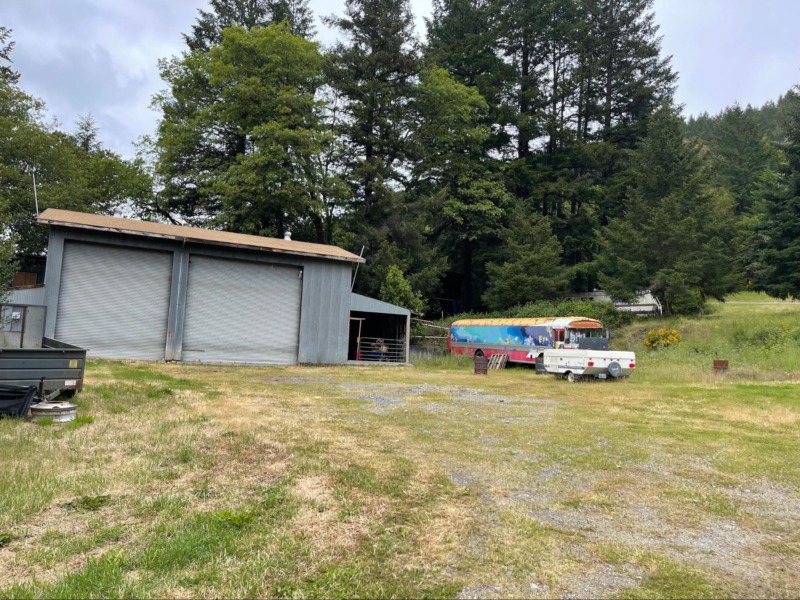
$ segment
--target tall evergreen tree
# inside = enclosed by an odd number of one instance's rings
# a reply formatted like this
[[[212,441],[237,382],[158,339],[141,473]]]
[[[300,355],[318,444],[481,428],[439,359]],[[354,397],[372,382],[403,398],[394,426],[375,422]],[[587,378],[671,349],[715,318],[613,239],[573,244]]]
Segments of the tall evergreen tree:
[[[709,297],[721,299],[740,285],[741,273],[737,260],[739,233],[734,215],[734,203],[730,194],[704,184],[705,175],[698,149],[684,139],[682,122],[676,110],[666,103],[651,119],[647,136],[633,157],[632,179],[635,187],[629,191],[631,198],[623,218],[613,219],[601,234],[601,251],[597,261],[601,284],[615,298],[631,298],[637,289],[649,288],[659,297],[667,313],[698,310]]]
[[[510,224],[504,235],[507,241],[502,262],[494,263],[488,266],[488,286],[483,299],[488,308],[496,311],[539,300],[552,299],[562,296],[566,292],[569,281],[569,274],[567,269],[561,265],[561,246],[558,240],[552,233],[550,224],[547,218],[535,215],[531,218],[524,211],[517,209],[510,220]]]
[[[509,198],[503,182],[493,162],[486,159],[483,153],[484,144],[489,135],[489,127],[482,122],[488,106],[477,90],[461,84],[441,68],[433,68],[423,72],[415,105],[417,123],[413,138],[418,148],[419,158],[412,172],[429,216],[427,223],[441,252],[448,258],[461,281],[461,305],[468,310],[473,307],[473,286],[474,274],[483,270],[483,266],[474,264],[476,251],[484,244],[497,241]]]
[[[271,22],[276,23],[284,22],[288,24],[289,29],[292,34],[298,36],[308,39],[312,39],[316,34],[316,28],[314,24],[314,16],[309,6],[308,0],[269,0],[268,5]]]
[[[647,119],[663,101],[671,99],[677,75],[670,66],[671,57],[662,57],[660,53],[660,40],[654,14],[652,10],[653,0],[581,0],[580,7],[589,23],[586,41],[592,47],[584,49],[584,54],[590,53],[595,58],[589,61],[588,69],[592,101],[587,106],[587,125],[596,120],[599,126],[598,135],[600,139],[628,148],[633,148],[646,131]]]
[[[19,75],[10,65],[12,62],[10,55],[16,42],[10,40],[12,31],[5,27],[0,26],[0,83],[14,84],[19,81]]]
[[[755,244],[754,289],[765,291],[771,296],[784,299],[789,297],[798,298],[800,294],[800,87],[786,95],[784,103],[786,118],[784,128],[786,139],[783,149],[786,161],[781,173],[776,173],[770,181],[764,196],[765,212],[762,225],[758,229]]]
[[[360,290],[377,291],[381,279],[373,276],[372,270],[388,268],[376,262],[381,244],[392,244],[403,226],[401,194],[407,182],[408,162],[411,150],[409,143],[409,106],[413,99],[420,66],[419,53],[413,30],[413,16],[406,0],[347,0],[344,17],[331,17],[326,22],[342,32],[345,38],[334,46],[328,55],[327,80],[339,100],[338,108],[343,115],[337,129],[340,139],[347,149],[347,157],[343,166],[346,178],[351,184],[351,201],[347,210],[346,225],[350,232],[348,245],[355,247],[366,245],[368,256],[373,257],[359,282]]]
[[[184,34],[183,38],[188,47],[192,51],[206,52],[221,42],[223,29],[234,25],[238,25],[248,30],[260,26],[266,26],[272,22],[271,0],[209,0],[211,10],[198,10],[199,14],[197,21],[192,27],[192,34]]]
[[[500,56],[500,38],[501,20],[497,5],[491,0],[434,0],[432,19],[427,21],[428,41],[425,52],[427,62],[443,68],[458,81],[470,87],[476,87],[487,102],[487,108],[484,122],[491,130],[486,142],[487,148],[496,150],[505,147],[511,139],[503,126],[510,119],[502,102],[509,82],[513,77],[513,68]]]
[[[737,214],[749,213],[753,206],[755,189],[761,176],[775,165],[775,155],[767,142],[763,132],[758,126],[753,114],[742,109],[737,103],[723,112],[720,118],[716,120],[711,137],[713,170],[720,184],[726,187],[733,193],[737,203]]]

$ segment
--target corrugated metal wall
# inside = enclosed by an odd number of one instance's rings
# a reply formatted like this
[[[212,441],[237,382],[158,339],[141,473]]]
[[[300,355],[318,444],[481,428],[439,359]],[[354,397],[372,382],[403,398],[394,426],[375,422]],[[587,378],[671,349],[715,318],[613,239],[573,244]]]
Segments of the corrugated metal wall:
[[[28,305],[45,305],[45,289],[43,285],[38,287],[23,289],[9,290],[4,298],[5,304]]]
[[[298,359],[299,363],[320,364],[338,364],[347,362],[347,347],[349,335],[350,294],[352,267],[349,263],[313,261],[306,264],[304,268],[303,294],[301,314],[300,345]]]

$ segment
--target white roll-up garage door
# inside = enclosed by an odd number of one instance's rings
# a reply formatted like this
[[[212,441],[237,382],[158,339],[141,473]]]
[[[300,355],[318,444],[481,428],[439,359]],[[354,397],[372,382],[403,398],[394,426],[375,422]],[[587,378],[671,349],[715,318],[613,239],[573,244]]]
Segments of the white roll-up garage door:
[[[299,338],[300,308],[302,292],[302,272],[299,268],[190,255],[185,323],[181,359],[187,361],[267,363],[291,364],[297,361]]]
[[[172,264],[172,253],[66,241],[64,248],[56,325],[56,339],[89,349],[89,355],[114,358],[164,359],[165,350]]]

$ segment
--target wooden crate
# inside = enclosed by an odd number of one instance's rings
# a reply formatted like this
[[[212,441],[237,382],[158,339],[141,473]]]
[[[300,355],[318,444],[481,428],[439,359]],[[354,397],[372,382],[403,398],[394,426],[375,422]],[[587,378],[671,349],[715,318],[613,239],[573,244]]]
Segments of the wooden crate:
[[[506,367],[508,359],[508,354],[496,354],[490,357],[489,362],[488,369],[503,369]]]

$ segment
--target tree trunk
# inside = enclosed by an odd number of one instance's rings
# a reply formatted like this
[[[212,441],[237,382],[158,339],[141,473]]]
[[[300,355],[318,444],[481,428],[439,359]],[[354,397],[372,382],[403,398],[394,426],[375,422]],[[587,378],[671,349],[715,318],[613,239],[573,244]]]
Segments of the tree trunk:
[[[472,301],[472,256],[473,252],[472,243],[468,240],[464,241],[462,256],[462,266],[464,274],[462,282],[462,306],[465,311],[469,311],[473,308]]]

